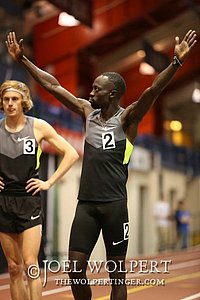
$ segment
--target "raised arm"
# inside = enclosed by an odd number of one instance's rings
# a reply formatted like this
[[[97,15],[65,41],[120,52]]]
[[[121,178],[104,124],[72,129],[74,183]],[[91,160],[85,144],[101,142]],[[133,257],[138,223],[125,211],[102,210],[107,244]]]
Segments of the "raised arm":
[[[181,42],[179,42],[179,37],[175,37],[174,57],[172,63],[157,76],[150,87],[145,90],[137,101],[133,103],[128,107],[126,109],[123,116],[123,121],[127,130],[131,124],[140,122],[143,117],[147,112],[164,89],[165,89],[172,79],[176,72],[182,65],[191,50],[197,42],[196,37],[196,32],[193,30],[189,30]]]
[[[62,157],[62,159],[57,169],[51,177],[46,181],[41,180],[36,178],[32,178],[28,180],[26,188],[28,192],[32,192],[34,196],[37,193],[42,190],[47,190],[59,180],[72,166],[79,158],[77,151],[62,137],[54,130],[54,128],[45,121],[38,119],[34,119],[34,132],[37,140],[40,144],[44,140],[50,144]]]
[[[55,77],[50,74],[39,68],[35,65],[26,57],[24,55],[23,38],[18,43],[15,32],[10,32],[7,37],[6,43],[8,51],[12,59],[22,64],[25,69],[31,74],[34,79],[50,93],[55,96],[58,100],[71,110],[79,114],[85,119],[86,117],[92,110],[90,103],[88,101],[76,97],[67,90],[63,88]]]

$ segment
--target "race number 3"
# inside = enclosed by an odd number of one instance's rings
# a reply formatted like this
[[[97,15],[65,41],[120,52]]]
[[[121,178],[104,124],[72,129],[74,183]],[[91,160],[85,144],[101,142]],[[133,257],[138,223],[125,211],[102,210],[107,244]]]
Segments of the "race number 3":
[[[35,154],[35,139],[25,139],[23,142],[23,154]]]
[[[115,144],[114,133],[112,132],[103,132],[102,135],[102,140],[103,148],[104,150],[108,149],[112,149],[115,148]]]

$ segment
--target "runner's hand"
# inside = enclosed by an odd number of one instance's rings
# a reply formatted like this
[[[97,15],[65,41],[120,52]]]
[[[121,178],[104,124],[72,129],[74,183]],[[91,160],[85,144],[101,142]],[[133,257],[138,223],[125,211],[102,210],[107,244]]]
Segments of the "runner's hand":
[[[7,36],[7,40],[5,42],[9,53],[13,60],[18,61],[22,58],[24,51],[23,43],[23,39],[19,39],[21,40],[18,42],[17,41],[15,32],[10,32]]]
[[[47,181],[43,181],[39,179],[35,178],[32,178],[27,181],[27,185],[26,187],[27,193],[33,192],[32,193],[33,197],[35,195],[39,192],[43,190],[48,190],[51,186],[48,180]]]
[[[178,58],[180,61],[182,63],[188,55],[192,48],[193,48],[197,41],[196,39],[197,35],[195,31],[193,30],[189,30],[186,34],[181,42],[179,42],[179,36],[175,37],[175,44],[174,53]]]

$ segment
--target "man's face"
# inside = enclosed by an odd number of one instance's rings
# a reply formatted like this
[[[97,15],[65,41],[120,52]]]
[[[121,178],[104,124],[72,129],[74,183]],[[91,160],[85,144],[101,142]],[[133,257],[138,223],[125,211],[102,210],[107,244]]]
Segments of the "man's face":
[[[13,91],[5,91],[3,94],[2,99],[3,97],[3,109],[6,116],[15,116],[20,114],[23,113],[22,100],[22,96],[20,93]]]
[[[100,75],[100,76],[96,78],[93,84],[93,88],[90,94],[89,101],[94,109],[103,108],[105,108],[109,106],[110,102],[110,98],[111,94],[114,89],[115,88],[113,83],[111,82],[107,76]]]

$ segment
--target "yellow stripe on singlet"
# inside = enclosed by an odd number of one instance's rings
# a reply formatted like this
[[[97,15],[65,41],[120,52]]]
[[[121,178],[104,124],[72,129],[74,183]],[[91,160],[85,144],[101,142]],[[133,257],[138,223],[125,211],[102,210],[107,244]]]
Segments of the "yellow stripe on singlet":
[[[38,146],[37,155],[37,160],[36,169],[34,170],[37,170],[40,166],[40,157],[42,153],[42,150],[40,146]]]
[[[127,138],[126,141],[126,146],[124,158],[123,164],[127,164],[128,163],[133,150],[133,146]]]

